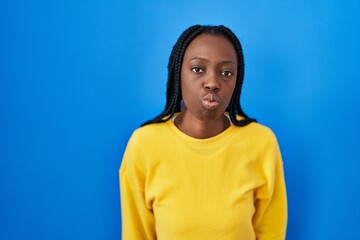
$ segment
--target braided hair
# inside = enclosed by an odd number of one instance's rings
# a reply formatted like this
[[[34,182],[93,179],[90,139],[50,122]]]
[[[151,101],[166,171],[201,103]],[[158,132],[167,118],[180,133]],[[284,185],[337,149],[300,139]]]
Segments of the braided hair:
[[[257,121],[248,117],[243,111],[240,104],[240,97],[244,76],[244,61],[242,49],[239,39],[236,36],[230,29],[222,25],[216,26],[210,26],[194,25],[185,30],[179,38],[175,45],[174,45],[169,59],[168,68],[168,76],[166,96],[166,103],[165,108],[161,114],[141,125],[144,126],[149,124],[165,122],[172,118],[175,113],[181,111],[181,102],[182,98],[181,89],[181,69],[184,55],[187,48],[192,40],[201,34],[207,34],[223,36],[231,42],[234,47],[236,52],[238,65],[237,68],[237,76],[235,88],[229,104],[226,110],[229,114],[231,120],[233,124],[240,127]],[[237,115],[242,116],[241,120],[237,119]]]

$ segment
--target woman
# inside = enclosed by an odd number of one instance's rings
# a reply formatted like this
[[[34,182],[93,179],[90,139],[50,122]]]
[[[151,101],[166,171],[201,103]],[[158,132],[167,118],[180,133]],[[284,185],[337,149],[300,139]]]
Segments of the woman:
[[[270,129],[257,123],[243,112],[239,100],[244,74],[244,62],[240,42],[230,29],[223,26],[203,26],[197,25],[189,28],[182,34],[173,48],[168,65],[167,97],[165,110],[157,117],[147,122],[134,132],[127,146],[120,169],[120,180],[122,215],[122,239],[196,240],[227,239],[285,239],[287,216],[287,207],[286,194],[281,157],[276,138]]]

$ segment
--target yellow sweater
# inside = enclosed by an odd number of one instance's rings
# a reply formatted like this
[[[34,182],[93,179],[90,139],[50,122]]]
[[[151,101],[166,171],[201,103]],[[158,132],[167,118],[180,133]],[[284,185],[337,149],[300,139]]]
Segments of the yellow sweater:
[[[147,125],[135,131],[128,143],[119,172],[120,178],[122,221],[122,240],[145,240],[149,239],[168,240],[231,240],[272,239],[276,240],[285,239],[287,220],[287,204],[282,161],[276,138],[270,129],[256,123],[252,123],[244,127],[231,126],[223,132],[216,136],[208,139],[196,139],[188,136],[180,131],[170,120],[164,123]]]

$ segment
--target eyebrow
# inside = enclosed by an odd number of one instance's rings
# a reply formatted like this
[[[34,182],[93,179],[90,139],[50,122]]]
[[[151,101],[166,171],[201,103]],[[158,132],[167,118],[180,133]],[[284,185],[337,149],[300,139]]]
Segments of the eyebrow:
[[[207,62],[209,61],[208,59],[201,57],[194,57],[188,60],[190,61],[195,60],[199,60]],[[225,60],[220,63],[225,64],[232,64],[236,66],[236,65],[233,61],[229,60]]]

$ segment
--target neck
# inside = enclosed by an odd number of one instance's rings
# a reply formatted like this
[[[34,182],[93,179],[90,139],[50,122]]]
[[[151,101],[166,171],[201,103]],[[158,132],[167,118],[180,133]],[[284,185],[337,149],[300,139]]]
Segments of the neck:
[[[213,119],[200,119],[193,116],[189,114],[180,113],[174,120],[174,124],[183,132],[189,136],[199,139],[204,139],[213,137],[219,134],[227,129],[230,125],[229,119],[223,114],[217,118]]]

